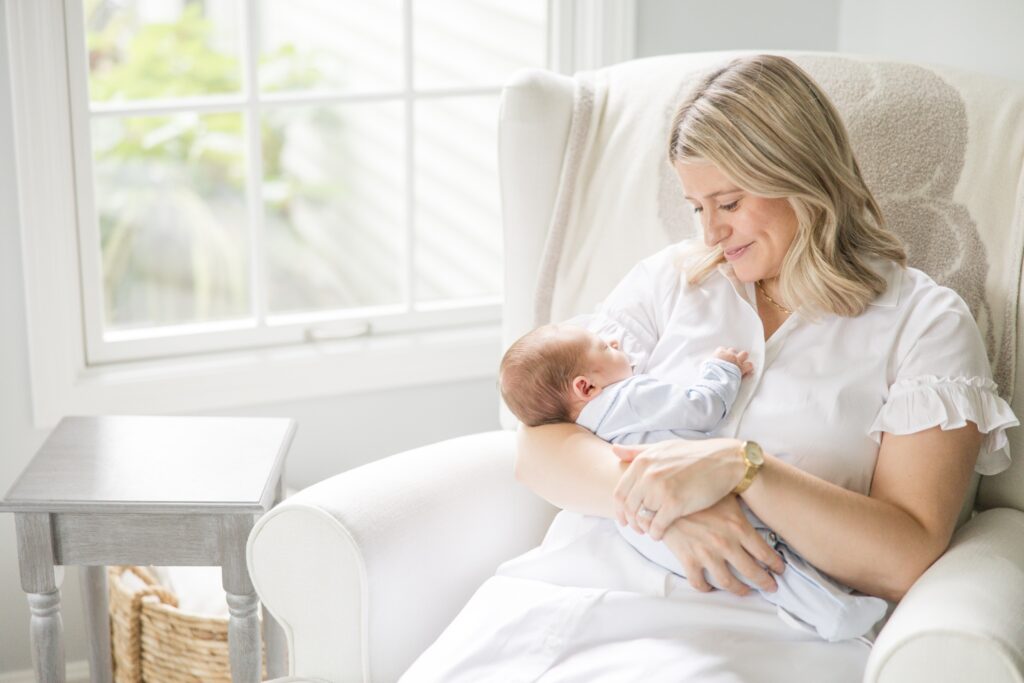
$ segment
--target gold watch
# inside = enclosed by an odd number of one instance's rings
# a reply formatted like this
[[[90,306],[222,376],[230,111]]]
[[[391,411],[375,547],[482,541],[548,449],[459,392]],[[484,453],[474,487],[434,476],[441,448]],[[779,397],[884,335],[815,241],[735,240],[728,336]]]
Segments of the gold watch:
[[[746,466],[746,470],[743,477],[733,490],[732,493],[738,495],[744,492],[751,484],[765,462],[762,449],[756,442],[750,441],[746,441],[741,444],[739,452]]]

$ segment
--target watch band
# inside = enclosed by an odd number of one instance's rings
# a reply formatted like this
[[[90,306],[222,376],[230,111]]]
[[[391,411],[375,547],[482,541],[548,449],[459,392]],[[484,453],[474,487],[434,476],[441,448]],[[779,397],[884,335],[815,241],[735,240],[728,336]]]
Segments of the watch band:
[[[737,495],[741,494],[749,488],[764,463],[763,453],[760,447],[756,442],[750,441],[745,441],[740,447],[740,454],[746,466],[746,470],[743,477],[733,490],[732,493]]]

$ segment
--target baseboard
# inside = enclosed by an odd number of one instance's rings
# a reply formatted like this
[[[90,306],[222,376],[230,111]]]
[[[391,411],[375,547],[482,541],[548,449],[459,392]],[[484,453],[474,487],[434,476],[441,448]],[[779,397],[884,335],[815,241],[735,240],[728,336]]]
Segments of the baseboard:
[[[87,659],[77,661],[66,663],[66,683],[89,683],[89,668]],[[35,676],[32,668],[23,670],[0,673],[0,683],[35,683]]]

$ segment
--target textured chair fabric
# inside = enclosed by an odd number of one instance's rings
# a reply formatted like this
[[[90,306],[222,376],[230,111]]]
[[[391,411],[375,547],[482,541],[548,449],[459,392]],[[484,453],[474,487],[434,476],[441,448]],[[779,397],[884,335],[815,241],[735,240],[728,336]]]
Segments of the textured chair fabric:
[[[514,434],[499,431],[431,445],[333,477],[296,495],[262,518],[249,539],[249,561],[255,587],[288,634],[292,673],[335,681],[391,681],[427,646],[498,563],[538,543],[554,510],[517,484],[512,473]],[[591,308],[635,261],[694,231],[663,150],[671,110],[701,73],[734,53],[706,53],[639,60],[572,78],[536,71],[520,73],[506,87],[500,112],[499,155],[506,254],[505,340],[510,341],[536,324]],[[1018,312],[1024,233],[1024,86],[961,72],[836,55],[787,53],[821,83],[845,117],[861,166],[891,223],[908,244],[912,263],[961,293],[980,322],[1001,389],[1020,414],[1024,408]],[[864,681],[1024,681],[1024,511],[1024,466],[1018,457],[1006,473],[982,478],[976,505],[982,511],[960,528],[949,551],[930,568],[898,606],[873,649]],[[1024,454],[1022,429],[1009,432],[1013,453]],[[969,500],[962,521],[974,510]],[[515,424],[506,412],[502,424]]]

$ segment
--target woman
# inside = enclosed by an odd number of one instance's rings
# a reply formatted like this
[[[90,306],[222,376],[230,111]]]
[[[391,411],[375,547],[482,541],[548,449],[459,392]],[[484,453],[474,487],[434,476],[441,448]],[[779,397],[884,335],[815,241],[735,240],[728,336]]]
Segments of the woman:
[[[699,680],[860,680],[869,645],[858,641],[830,644],[784,624],[728,570],[728,564],[768,591],[784,565],[741,513],[736,494],[808,561],[854,589],[896,602],[948,545],[973,470],[991,474],[1008,466],[1004,429],[1017,423],[1007,404],[997,396],[979,332],[962,299],[906,265],[902,245],[885,229],[881,212],[861,176],[841,120],[825,94],[799,67],[783,57],[761,56],[737,59],[708,77],[679,108],[672,125],[669,157],[703,229],[704,244],[668,248],[638,264],[600,307],[591,328],[619,339],[639,371],[687,385],[708,352],[720,344],[748,350],[755,367],[716,440],[668,441],[641,449],[614,449],[576,425],[549,425],[522,430],[516,476],[555,505],[592,518],[562,513],[540,549],[507,564],[485,584],[450,628],[411,670],[409,680]],[[664,541],[682,563],[692,590],[674,575],[642,566],[616,543],[614,528],[594,518],[615,518]],[[710,591],[705,572],[730,592]]]

